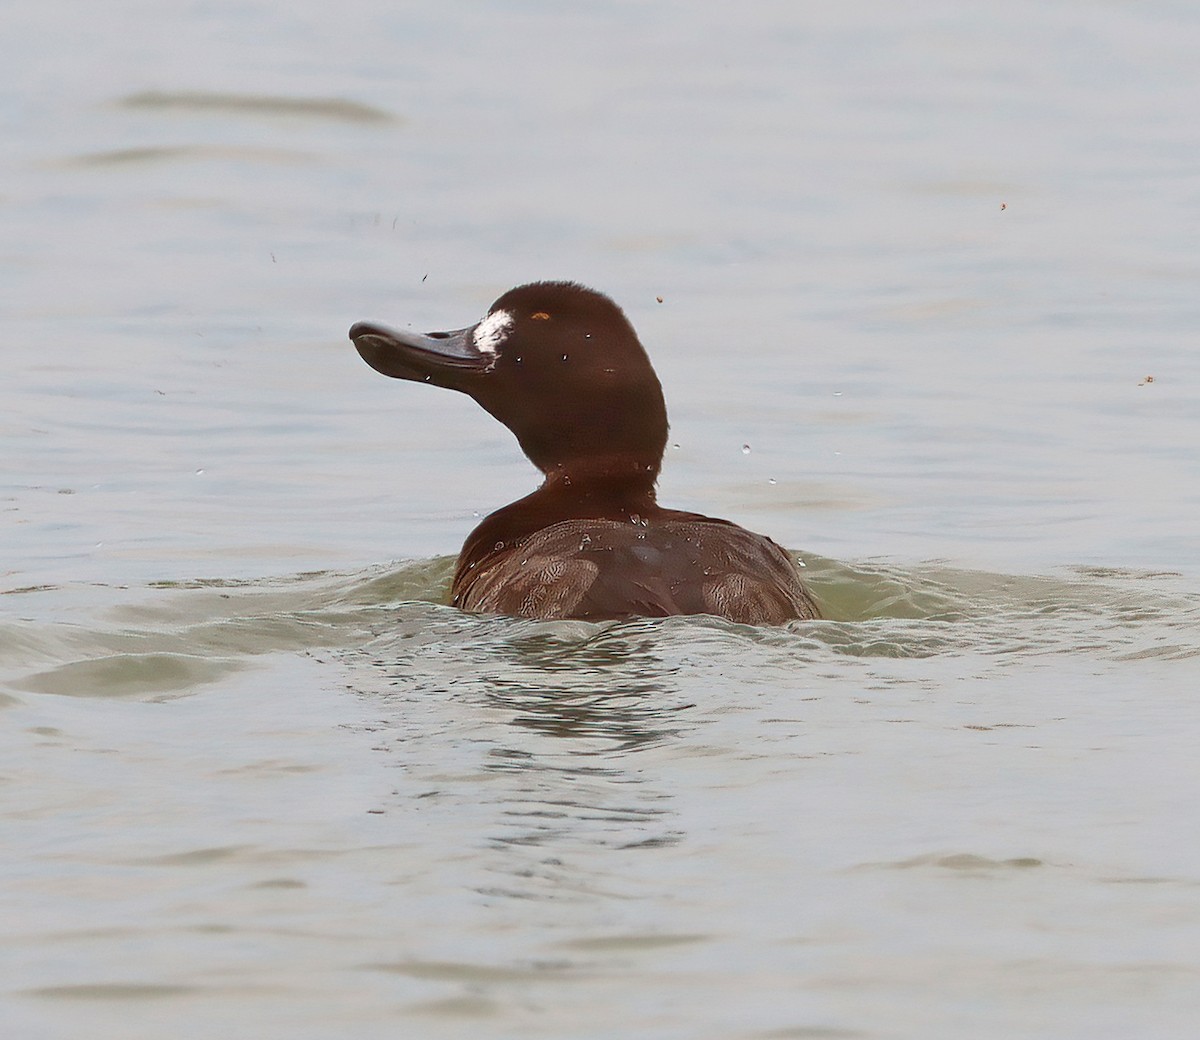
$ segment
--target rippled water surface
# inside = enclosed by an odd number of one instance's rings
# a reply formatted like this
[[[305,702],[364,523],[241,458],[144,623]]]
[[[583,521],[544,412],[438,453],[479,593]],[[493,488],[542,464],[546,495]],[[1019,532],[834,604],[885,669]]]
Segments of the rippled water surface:
[[[1200,1013],[1200,839],[1195,806],[1200,675],[1200,400],[1197,130],[1200,10],[1183,3],[758,3],[736,9],[668,2],[549,7],[524,3],[225,4],[10,5],[0,50],[9,83],[0,207],[4,377],[0,384],[0,769],[2,1020],[20,1038],[393,1037],[1187,1037]],[[471,617],[443,605],[455,551],[478,517],[534,485],[511,437],[465,398],[379,378],[356,357],[344,330],[360,317],[427,329],[468,325],[509,285],[543,277],[579,279],[613,294],[639,329],[663,378],[673,424],[660,497],[765,531],[797,551],[826,618],[771,630],[687,617],[603,625]]]

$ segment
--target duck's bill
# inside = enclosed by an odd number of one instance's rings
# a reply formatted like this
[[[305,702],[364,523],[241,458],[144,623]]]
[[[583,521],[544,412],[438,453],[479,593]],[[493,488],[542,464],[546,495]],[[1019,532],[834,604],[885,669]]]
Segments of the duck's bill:
[[[349,335],[364,361],[377,371],[390,377],[430,383],[447,388],[460,389],[465,381],[486,371],[494,361],[494,355],[480,351],[474,338],[475,326],[453,331],[421,334],[397,330],[366,322],[358,322],[350,328]]]

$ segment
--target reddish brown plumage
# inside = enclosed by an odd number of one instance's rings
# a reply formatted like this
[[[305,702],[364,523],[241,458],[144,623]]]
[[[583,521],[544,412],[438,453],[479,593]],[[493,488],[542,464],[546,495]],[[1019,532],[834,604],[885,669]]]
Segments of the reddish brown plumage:
[[[493,304],[481,336],[472,328],[422,336],[359,323],[350,334],[367,363],[393,377],[431,383],[467,393],[514,432],[526,454],[546,476],[538,491],[489,515],[466,540],[452,586],[453,603],[467,610],[544,618],[610,619],[623,617],[710,614],[749,624],[773,624],[819,616],[791,557],[771,540],[723,520],[658,507],[654,490],[668,431],[661,387],[646,354],[625,316],[608,297],[571,283],[538,283],[511,290]]]

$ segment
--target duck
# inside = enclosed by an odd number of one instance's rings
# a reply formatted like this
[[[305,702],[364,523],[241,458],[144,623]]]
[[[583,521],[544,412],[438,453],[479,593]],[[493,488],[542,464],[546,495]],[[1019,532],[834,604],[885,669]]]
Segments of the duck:
[[[513,433],[523,453],[544,476],[540,488],[485,517],[464,541],[451,584],[450,603],[464,611],[538,619],[610,620],[707,614],[739,624],[767,626],[820,617],[818,606],[802,582],[794,557],[769,538],[724,519],[659,506],[655,492],[668,436],[667,410],[660,381],[630,321],[610,297],[572,281],[544,281],[518,286],[500,296],[477,323],[461,329],[420,334],[365,321],[355,323],[348,333],[361,358],[379,374],[465,393]]]

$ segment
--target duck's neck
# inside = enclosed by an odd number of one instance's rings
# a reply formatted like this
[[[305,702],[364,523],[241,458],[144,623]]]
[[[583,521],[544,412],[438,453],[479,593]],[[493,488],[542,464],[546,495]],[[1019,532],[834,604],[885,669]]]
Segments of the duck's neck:
[[[661,462],[628,455],[589,457],[555,465],[546,470],[544,484],[532,497],[556,501],[583,510],[579,515],[621,519],[630,514],[656,509],[655,484]]]
[[[658,466],[655,462],[637,461],[623,456],[591,459],[583,463],[553,466],[545,474],[545,481],[535,492],[492,513],[481,522],[468,538],[460,558],[460,571],[493,550],[508,547],[554,522],[575,519],[598,519],[639,523],[662,512],[656,501],[655,488]]]

